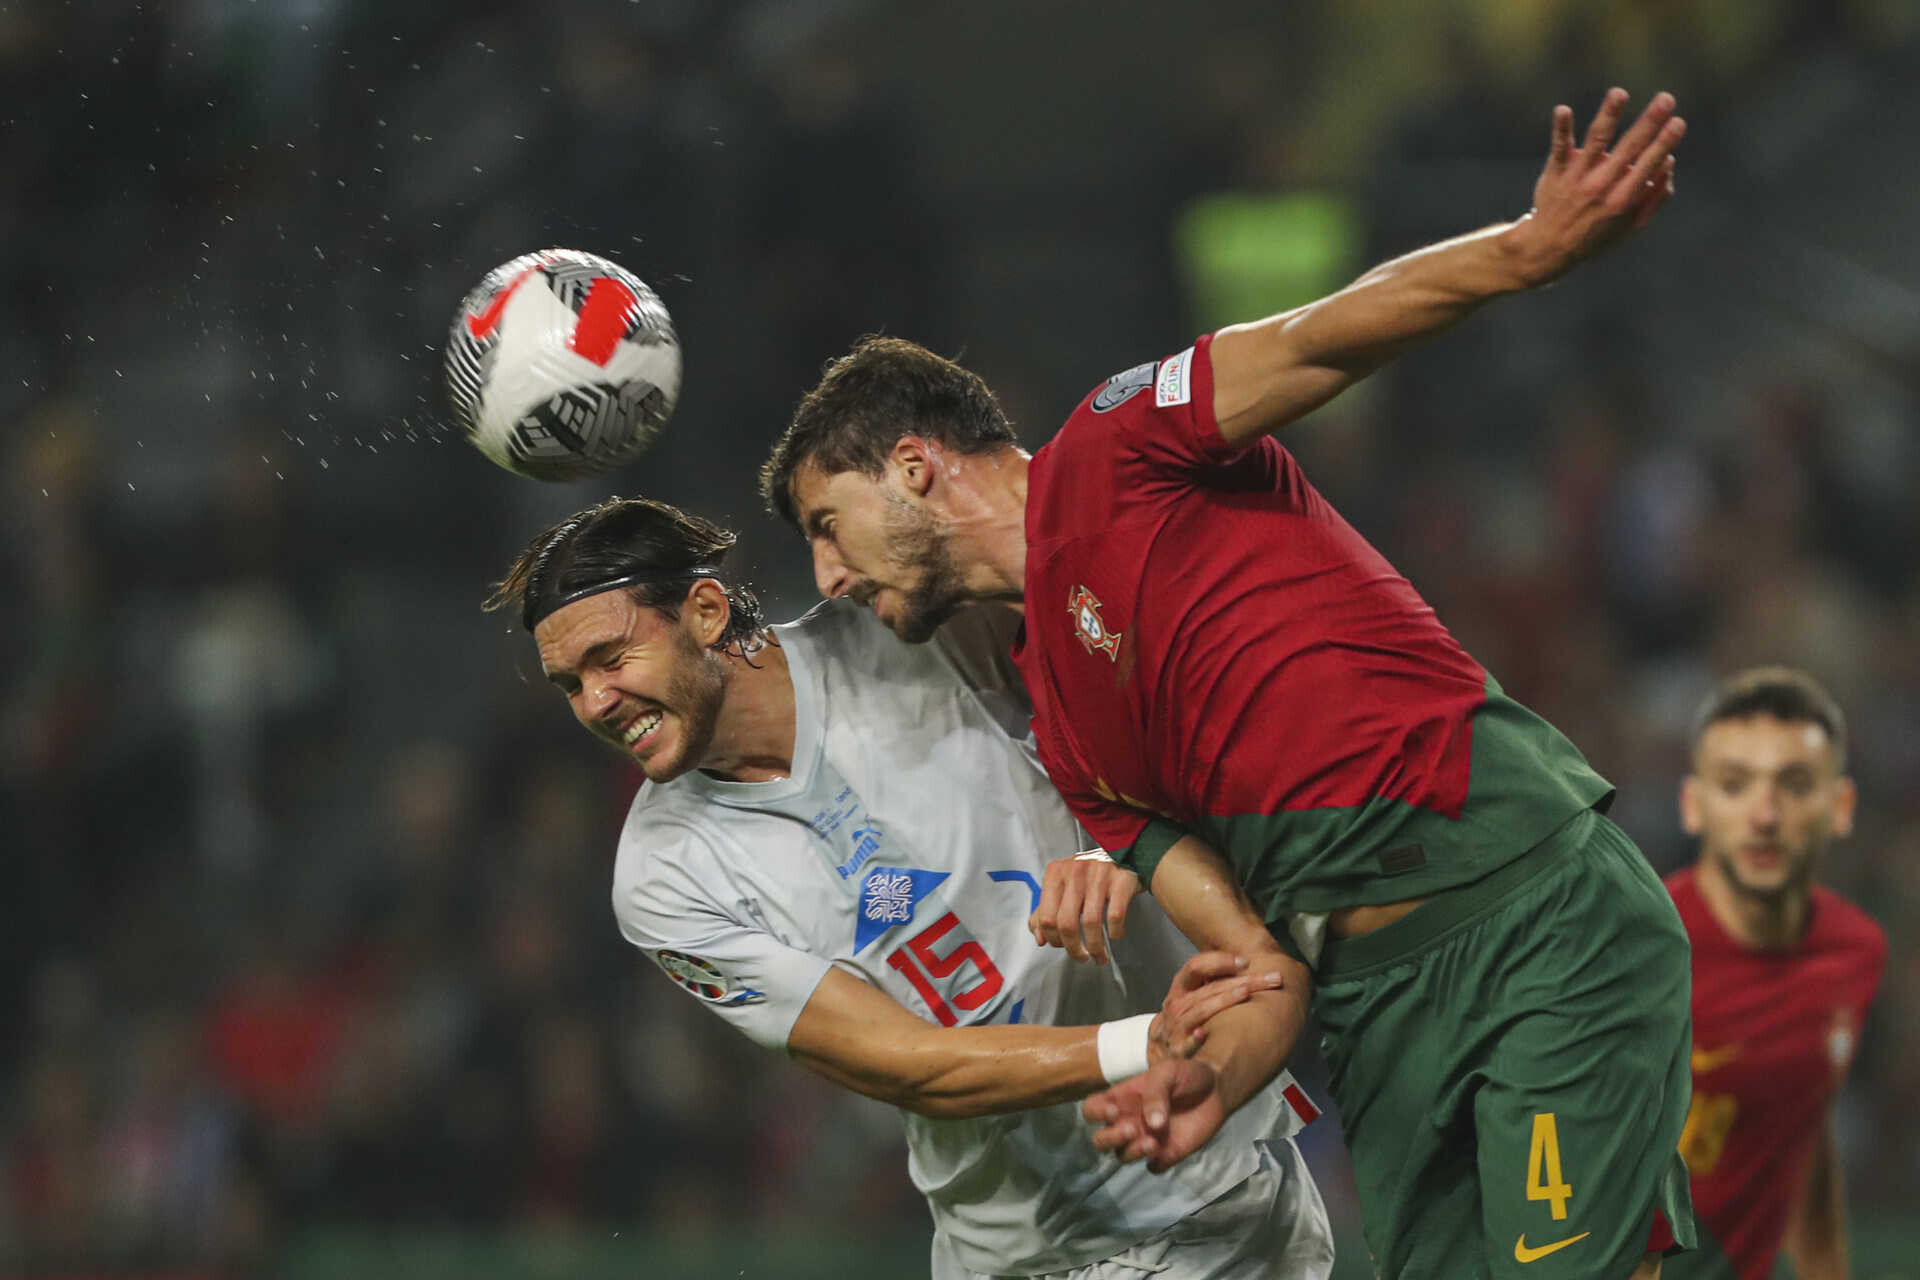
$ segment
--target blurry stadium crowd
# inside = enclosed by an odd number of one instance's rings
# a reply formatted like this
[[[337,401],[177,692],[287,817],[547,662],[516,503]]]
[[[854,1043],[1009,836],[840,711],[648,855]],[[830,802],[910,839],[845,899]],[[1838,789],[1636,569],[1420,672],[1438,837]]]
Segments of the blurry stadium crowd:
[[[612,254],[661,287],[688,349],[683,415],[655,460],[620,480],[745,527],[742,561],[783,617],[810,603],[801,553],[751,508],[748,470],[815,364],[875,326],[959,350],[1004,390],[1032,445],[1095,380],[1189,340],[1168,217],[1188,196],[1301,181],[1349,192],[1371,256],[1514,211],[1536,168],[1552,86],[1595,96],[1618,61],[1660,65],[1625,4],[1594,29],[1520,29],[1461,5],[1460,30],[1413,49],[1391,6],[1305,20],[1282,59],[1309,88],[1263,82],[1227,49],[1281,38],[1255,6],[1226,6],[1209,99],[1176,67],[1163,97],[1109,87],[1146,69],[1126,22],[1089,32],[1040,13],[1031,42],[994,32],[940,32],[901,5],[579,4],[536,26],[509,5],[196,3],[0,7],[0,152],[6,255],[0,677],[0,1262],[47,1266],[261,1259],[302,1224],[636,1225],[688,1235],[828,1222],[855,1233],[920,1222],[892,1118],[748,1047],[620,942],[607,903],[612,839],[636,779],[591,747],[538,678],[528,641],[476,610],[488,580],[535,529],[601,492],[514,482],[434,433],[431,374],[451,303],[494,262],[552,240]],[[1665,871],[1689,854],[1672,814],[1689,712],[1714,675],[1756,660],[1805,664],[1851,714],[1861,822],[1825,875],[1882,921],[1894,953],[1841,1116],[1852,1203],[1862,1216],[1920,1202],[1920,679],[1920,420],[1912,298],[1862,265],[1906,235],[1920,191],[1886,191],[1848,127],[1868,97],[1887,128],[1916,117],[1914,33],[1865,4],[1779,7],[1686,68],[1705,92],[1668,229],[1544,306],[1525,302],[1447,339],[1290,439],[1327,495],[1393,558],[1510,691],[1562,726],[1622,789],[1615,812]],[[1033,72],[1040,129],[969,91],[990,52]],[[1431,73],[1352,119],[1353,77],[1311,74],[1311,59],[1380,72],[1390,53]]]

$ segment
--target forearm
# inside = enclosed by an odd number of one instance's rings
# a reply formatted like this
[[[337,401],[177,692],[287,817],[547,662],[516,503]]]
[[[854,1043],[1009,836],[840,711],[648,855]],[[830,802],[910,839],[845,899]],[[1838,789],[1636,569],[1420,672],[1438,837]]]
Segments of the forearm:
[[[1285,1063],[1304,1025],[1312,991],[1311,971],[1280,947],[1225,860],[1199,837],[1189,834],[1175,843],[1161,858],[1150,888],[1175,924],[1200,948],[1246,957],[1248,973],[1279,974],[1283,985],[1255,992],[1245,1003],[1218,1012],[1207,1025],[1207,1039],[1195,1056],[1213,1070],[1218,1080],[1217,1094],[1230,1112],[1265,1085]]]
[[[1534,272],[1511,235],[1518,223],[1500,224],[1432,245],[1374,267],[1341,290],[1283,314],[1221,330],[1214,339],[1215,416],[1225,437],[1238,443],[1273,430],[1319,406],[1409,346],[1443,332],[1492,299],[1530,286]]]
[[[1794,1213],[1790,1215],[1782,1244],[1800,1280],[1842,1280],[1850,1274],[1843,1183],[1830,1119],[1828,1131],[1823,1137],[1821,1151],[1809,1171]]]
[[[1304,1029],[1310,1000],[1311,976],[1304,966],[1288,957],[1281,957],[1288,965],[1285,987],[1255,993],[1244,1003],[1216,1015],[1208,1025],[1208,1039],[1195,1056],[1213,1069],[1219,1081],[1218,1094],[1230,1113],[1267,1085],[1284,1066]],[[1262,956],[1260,962],[1267,963],[1273,958]]]
[[[1800,1280],[1843,1280],[1850,1275],[1844,1213],[1813,1218],[1790,1226],[1784,1241],[1785,1250]]]
[[[1518,223],[1502,223],[1431,245],[1374,267],[1340,291],[1289,313],[1279,325],[1287,345],[1301,363],[1367,369],[1375,366],[1405,346],[1449,328],[1495,297],[1525,289],[1529,283],[1520,253],[1510,237]]]
[[[1093,1027],[977,1027],[943,1028],[923,1024],[923,1029],[891,1030],[858,1061],[836,1061],[795,1048],[793,1055],[818,1073],[870,1097],[923,1115],[954,1118],[999,1114],[1078,1099],[1105,1086]]]

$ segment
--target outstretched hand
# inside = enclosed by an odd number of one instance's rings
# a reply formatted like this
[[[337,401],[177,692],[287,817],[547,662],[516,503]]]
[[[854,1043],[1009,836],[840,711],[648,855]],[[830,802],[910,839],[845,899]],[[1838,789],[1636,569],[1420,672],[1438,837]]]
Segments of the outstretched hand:
[[[1146,1072],[1084,1100],[1082,1117],[1099,1126],[1091,1139],[1096,1149],[1115,1153],[1125,1164],[1145,1159],[1151,1172],[1161,1173],[1199,1149],[1218,1132],[1229,1112],[1218,1092],[1219,1077],[1205,1062],[1172,1056],[1156,1063]]]
[[[1677,104],[1671,94],[1658,92],[1628,130],[1616,140],[1614,134],[1629,101],[1626,91],[1616,88],[1607,93],[1581,144],[1575,146],[1573,110],[1563,104],[1554,109],[1549,157],[1535,186],[1532,209],[1513,229],[1513,242],[1521,247],[1522,273],[1530,285],[1547,283],[1646,224],[1674,192],[1675,148],[1686,132],[1686,122],[1675,114]]]

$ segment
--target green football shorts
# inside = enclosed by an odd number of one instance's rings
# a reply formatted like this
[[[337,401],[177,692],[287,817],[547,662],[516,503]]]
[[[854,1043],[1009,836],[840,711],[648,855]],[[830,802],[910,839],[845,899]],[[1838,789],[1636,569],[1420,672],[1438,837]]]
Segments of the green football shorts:
[[[1690,1097],[1690,949],[1675,906],[1635,845],[1605,816],[1587,809],[1516,861],[1473,883],[1441,893],[1392,924],[1354,939],[1329,939],[1317,967],[1315,1010],[1359,1189],[1365,1232],[1377,1275],[1388,1280],[1464,1280],[1477,1277],[1624,1280],[1646,1251],[1695,1242],[1687,1173],[1677,1151]]]

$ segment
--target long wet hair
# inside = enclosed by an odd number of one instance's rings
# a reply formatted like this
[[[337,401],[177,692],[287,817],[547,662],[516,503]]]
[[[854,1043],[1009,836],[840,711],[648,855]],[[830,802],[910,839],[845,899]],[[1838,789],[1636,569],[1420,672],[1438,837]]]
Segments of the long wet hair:
[[[730,604],[729,621],[713,648],[745,654],[755,649],[767,624],[757,597],[745,585],[727,580],[721,564],[738,539],[732,530],[653,499],[614,497],[584,509],[540,533],[528,545],[482,605],[489,613],[518,606],[522,628],[530,632],[542,619],[570,602],[607,590],[624,589],[634,602],[677,620],[680,605],[695,582],[709,577],[721,584]]]

